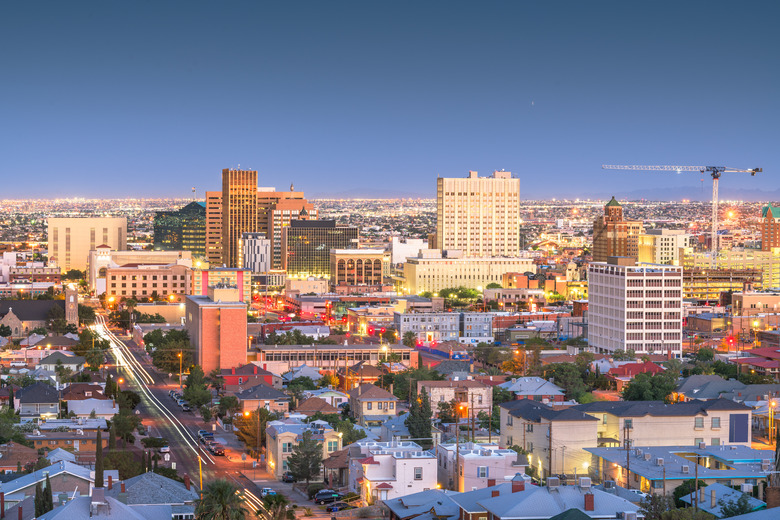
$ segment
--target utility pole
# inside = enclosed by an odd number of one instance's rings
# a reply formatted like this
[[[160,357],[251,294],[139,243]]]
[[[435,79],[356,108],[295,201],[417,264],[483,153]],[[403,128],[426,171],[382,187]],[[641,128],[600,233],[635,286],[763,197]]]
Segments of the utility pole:
[[[696,456],[695,477],[695,489],[694,494],[695,494],[693,502],[694,504],[694,509],[696,515],[698,512],[699,486],[698,488],[698,474],[699,456],[698,452]]]
[[[470,396],[470,405],[471,427],[471,440],[473,444],[475,441],[475,424],[474,417],[473,392]]]
[[[552,473],[552,435],[551,428],[552,422],[548,426],[548,467],[549,465],[548,474],[548,478]]]
[[[665,466],[663,466],[662,471],[663,494],[663,496],[666,496],[666,473]]]
[[[624,423],[624,442],[626,453],[626,488],[630,490],[630,429],[628,425]]]

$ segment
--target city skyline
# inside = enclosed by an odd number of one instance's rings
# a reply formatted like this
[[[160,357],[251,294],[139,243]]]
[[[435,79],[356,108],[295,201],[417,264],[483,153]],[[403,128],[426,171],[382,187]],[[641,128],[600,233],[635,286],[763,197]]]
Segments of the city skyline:
[[[771,25],[780,7],[766,1],[743,9],[726,2],[630,4],[491,4],[486,6],[452,3],[445,12],[433,5],[340,3],[335,5],[307,4],[305,9],[237,3],[228,8],[176,2],[150,8],[115,4],[30,6],[16,3],[0,6],[0,42],[13,51],[3,57],[8,79],[0,87],[5,100],[0,170],[8,180],[4,197],[186,197],[194,185],[199,195],[218,188],[222,168],[257,169],[259,186],[299,186],[312,199],[334,197],[435,197],[436,177],[465,177],[470,169],[485,175],[504,168],[521,178],[521,199],[594,198],[709,199],[709,180],[698,175],[601,171],[601,163],[722,165],[741,168],[764,167],[759,176],[726,175],[721,184],[721,198],[780,200],[774,175],[779,165],[773,117],[779,110],[780,71],[770,66],[780,42]]]

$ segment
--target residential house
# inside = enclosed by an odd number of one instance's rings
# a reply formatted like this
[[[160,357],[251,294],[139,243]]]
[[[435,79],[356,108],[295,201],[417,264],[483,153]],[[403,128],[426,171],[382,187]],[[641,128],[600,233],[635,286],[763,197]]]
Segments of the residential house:
[[[0,483],[0,493],[4,494],[6,507],[13,505],[34,494],[37,483],[45,483],[47,474],[51,483],[53,493],[55,497],[60,493],[65,493],[72,495],[76,489],[87,491],[94,483],[94,471],[84,467],[65,461],[60,461],[47,467],[19,477],[11,481]],[[118,470],[104,470],[104,478],[106,482],[110,477],[116,482],[119,478]]]
[[[324,480],[326,486],[334,489],[348,486],[349,458],[349,447],[337,451],[331,453],[328,458],[323,460]]]
[[[6,385],[0,389],[0,406],[8,406],[9,404],[11,393],[15,393],[19,391],[21,387],[17,385]]]
[[[584,452],[584,448],[594,446],[597,437],[598,419],[582,412],[571,408],[554,409],[547,405],[527,399],[506,402],[499,405],[500,410],[501,446],[508,447],[516,444],[529,452],[528,461],[540,476],[575,474],[575,469],[582,471],[583,464],[589,464],[591,456]]]
[[[20,468],[24,469],[29,465],[34,465],[38,458],[37,450],[11,441],[0,445],[0,472],[5,473],[15,473]]]
[[[43,431],[49,431],[57,429],[62,429],[66,428],[74,431],[79,429],[88,432],[95,432],[99,429],[106,431],[108,430],[107,421],[103,418],[91,418],[78,417],[74,418],[56,419],[39,420],[36,426],[37,429]]]
[[[81,356],[70,356],[60,351],[56,351],[42,359],[36,367],[42,369],[52,372],[56,372],[57,368],[60,366],[65,369],[69,369],[74,373],[82,372],[85,364],[85,358]]]
[[[101,385],[86,383],[74,383],[69,385],[61,391],[61,398],[63,401],[67,401],[89,399],[100,399],[108,400],[112,399],[104,394],[104,389]]]
[[[701,374],[690,376],[681,380],[672,396],[673,401],[710,400],[722,397],[736,401],[750,403],[765,402],[774,397],[780,396],[780,384],[758,384],[748,385],[734,379],[727,380],[717,375],[705,375]]]
[[[345,393],[330,387],[324,388],[313,390],[309,390],[303,391],[303,396],[306,398],[313,397],[317,397],[322,399],[332,406],[338,408],[342,405],[349,402],[349,395]]]
[[[194,518],[195,504],[199,498],[199,494],[195,486],[191,482],[189,476],[185,474],[183,483],[149,471],[115,484],[110,488],[105,490],[106,497],[112,497],[131,507],[131,509],[142,513],[144,509],[152,509],[152,506],[167,506],[175,514],[170,518]],[[161,513],[159,518],[164,518]]]
[[[708,484],[720,483],[740,488],[744,485],[752,491],[753,487],[766,480],[773,461],[773,452],[753,449],[742,445],[717,446],[707,445],[677,445],[655,446],[634,445],[628,452],[622,447],[586,448],[592,456],[589,472],[601,481],[612,481],[630,489],[637,489],[647,493],[671,496],[676,488],[686,481],[696,478]]]
[[[308,377],[316,383],[322,376],[320,373],[320,369],[316,367],[310,366],[304,363],[298,366],[291,367],[290,370],[282,374],[283,385],[286,385],[293,380],[300,377]]]
[[[290,398],[287,394],[269,386],[263,383],[234,394],[240,401],[241,410],[245,412],[264,408],[273,413],[284,413],[289,410]]]
[[[426,451],[418,444],[412,441],[383,443],[370,441],[358,441],[350,446],[349,479],[349,491],[359,494],[366,503],[373,503],[379,500],[383,501],[406,495],[415,490],[436,489],[437,482],[436,458],[430,451]]]
[[[330,454],[342,449],[341,440],[343,436],[324,421],[314,421],[310,423],[304,423],[298,420],[290,419],[269,422],[265,431],[266,441],[267,468],[277,479],[281,479],[284,472],[288,470],[287,459],[292,452],[293,446],[297,445],[303,438],[304,433],[309,432],[316,441],[321,444],[323,452],[323,460],[327,459]]]
[[[776,382],[780,380],[780,349],[771,343],[776,343],[776,338],[780,337],[779,331],[759,331],[759,341],[762,346],[747,351],[743,351],[743,356],[733,358],[729,361],[738,365],[741,372],[750,372],[773,378]]]
[[[65,335],[52,335],[39,337],[36,341],[27,341],[27,346],[41,350],[71,351],[74,347],[80,343],[78,335],[72,334],[67,334]]]
[[[398,416],[392,417],[382,422],[377,440],[381,442],[404,441],[410,440],[412,437],[406,424],[406,420],[409,414],[404,414]],[[432,426],[431,432],[434,448],[441,442],[443,431],[435,426]]]
[[[698,492],[694,491],[687,495],[684,495],[679,499],[690,507],[696,505],[698,509],[712,515],[716,518],[724,518],[729,516],[728,513],[723,511],[723,507],[731,503],[736,504],[744,495],[747,502],[747,506],[751,512],[766,509],[767,505],[765,502],[725,485],[716,482],[705,487],[701,487]]]
[[[45,431],[35,430],[31,433],[25,434],[25,438],[32,443],[33,447],[37,449],[43,448],[49,451],[59,448],[68,449],[66,450],[77,452],[83,451],[93,453],[96,451],[97,443],[97,432],[87,432],[83,430],[57,431]],[[108,442],[108,435],[102,435],[101,442],[104,448],[107,448]]]
[[[38,517],[37,520],[114,520],[118,519],[129,520],[148,520],[189,518],[194,516],[177,514],[177,507],[168,505],[138,506],[129,506],[118,499],[106,495],[106,488],[91,488],[91,495],[75,496],[60,506]]]
[[[370,364],[366,361],[361,361],[353,365],[345,368],[338,369],[337,374],[344,389],[348,390],[364,383],[377,384],[384,372],[375,366]]]
[[[92,398],[71,400],[67,401],[68,414],[75,414],[76,417],[85,419],[96,418],[107,420],[112,419],[115,414],[119,413],[119,407],[115,400],[92,397]]]
[[[347,392],[350,397],[350,411],[358,424],[362,426],[377,426],[389,418],[396,415],[398,399],[391,393],[373,384],[362,384],[357,387],[352,389]]]
[[[438,484],[443,488],[463,492],[486,487],[507,477],[511,478],[518,473],[524,474],[528,463],[527,458],[510,449],[500,449],[498,444],[465,442],[460,444],[451,443],[445,444],[438,444],[435,448],[437,463]]]
[[[516,477],[510,482],[453,496],[453,500],[460,504],[462,509],[461,518],[465,520],[476,520],[490,518],[494,520],[513,520],[517,519],[546,520],[573,509],[581,511],[587,518],[610,519],[625,519],[638,516],[639,506],[627,500],[607,492],[592,488],[589,478],[583,478],[575,485],[561,486],[557,478],[550,478],[546,486],[527,485],[523,478]]]
[[[750,447],[751,439],[752,409],[744,404],[721,398],[707,401],[692,401],[673,404],[669,404],[659,401],[603,401],[577,405],[571,409],[587,414],[598,420],[598,444],[591,442],[590,446],[624,446],[626,442],[636,446],[687,445],[711,444],[716,446],[726,444],[742,444]],[[664,432],[664,436],[659,436],[659,432]]]
[[[606,373],[606,377],[616,382],[616,391],[621,392],[628,383],[637,375],[641,373],[645,373],[651,375],[655,375],[664,371],[664,368],[648,360],[643,362],[623,364],[612,368]]]
[[[39,382],[21,389],[14,394],[14,408],[19,411],[21,417],[23,422],[31,420],[35,418],[48,419],[57,418],[60,410],[59,392],[52,386],[46,383]]]
[[[308,416],[311,416],[317,413],[326,414],[339,414],[340,412],[338,409],[332,406],[325,400],[317,397],[311,397],[301,402],[295,409],[295,412],[301,414]]]
[[[431,489],[383,501],[383,506],[389,510],[391,520],[458,520],[460,516],[460,507],[451,499],[456,492],[438,489]]]
[[[501,384],[496,385],[514,394],[515,399],[529,399],[545,403],[554,402],[561,402],[565,401],[565,393],[562,388],[543,378],[534,376],[514,378]]]
[[[446,381],[417,381],[417,388],[418,395],[425,390],[429,397],[432,408],[436,414],[439,403],[449,403],[453,401],[459,403],[457,410],[459,417],[468,418],[472,415],[476,418],[479,412],[491,413],[492,404],[492,386],[473,380],[462,380]]]
[[[282,378],[275,374],[258,366],[256,363],[249,363],[242,366],[221,370],[220,374],[224,381],[226,391],[240,391],[246,388],[252,387],[262,383],[273,388],[278,389],[282,389]]]
[[[432,369],[446,377],[453,374],[468,373],[472,373],[472,369],[473,367],[469,361],[449,359],[445,359],[437,363],[429,365]]]

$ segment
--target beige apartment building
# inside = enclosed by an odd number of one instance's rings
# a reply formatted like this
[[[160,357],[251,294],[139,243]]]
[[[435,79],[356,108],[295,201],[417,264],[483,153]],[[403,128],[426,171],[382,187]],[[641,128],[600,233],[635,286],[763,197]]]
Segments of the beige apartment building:
[[[222,265],[222,191],[210,191],[206,193],[206,258],[210,264],[217,266]]]
[[[94,291],[98,295],[105,293],[108,289],[107,278],[108,270],[122,267],[133,268],[144,266],[162,267],[172,265],[181,265],[189,268],[193,266],[191,251],[150,251],[146,250],[132,251],[117,251],[107,247],[98,247],[97,249],[90,251],[87,272],[87,278],[90,290]]]
[[[48,247],[49,261],[58,265],[63,272],[73,269],[86,270],[90,251],[95,250],[98,246],[106,245],[115,250],[125,250],[127,246],[127,219],[122,217],[68,218],[48,218]]]
[[[109,302],[111,297],[117,301],[123,297],[144,300],[155,297],[169,301],[176,302],[182,301],[183,296],[191,293],[191,279],[192,271],[189,266],[175,264],[167,265],[153,265],[130,265],[106,269],[106,297]]]
[[[479,177],[477,171],[469,171],[467,178],[437,178],[437,214],[436,249],[461,249],[467,257],[493,257],[497,256],[516,257],[521,251],[519,233],[520,181],[506,171],[495,171],[491,177]]]
[[[222,169],[222,263],[227,267],[239,267],[242,261],[241,238],[243,233],[256,232],[258,224],[257,213],[257,171],[252,170]]]
[[[421,250],[417,258],[408,258],[404,265],[404,279],[405,289],[411,294],[418,294],[426,291],[436,293],[442,289],[462,286],[473,289],[482,290],[490,283],[502,283],[503,274],[511,272],[536,272],[536,267],[530,258],[507,257],[481,258],[463,257],[460,251],[451,251],[443,252],[437,249]]]
[[[638,262],[643,263],[679,265],[680,261],[680,255],[683,248],[691,247],[696,238],[682,230],[656,229],[658,230],[649,230],[638,236]]]
[[[687,279],[689,272],[704,271],[713,271],[713,267],[719,270],[738,273],[754,271],[760,276],[754,280],[745,280],[741,278],[735,281],[740,287],[743,281],[753,281],[756,289],[771,289],[780,287],[780,248],[773,248],[767,251],[752,249],[736,248],[729,250],[720,250],[717,255],[715,265],[713,266],[710,254],[697,252],[690,248],[685,248],[682,252],[681,264],[685,269]],[[686,297],[692,297],[695,295],[689,295],[686,289]],[[731,290],[736,288],[731,286]]]
[[[389,264],[389,259],[384,250],[378,249],[331,249],[330,254],[330,282],[332,286],[345,285],[351,286],[358,285],[382,285],[383,279],[384,265]]]

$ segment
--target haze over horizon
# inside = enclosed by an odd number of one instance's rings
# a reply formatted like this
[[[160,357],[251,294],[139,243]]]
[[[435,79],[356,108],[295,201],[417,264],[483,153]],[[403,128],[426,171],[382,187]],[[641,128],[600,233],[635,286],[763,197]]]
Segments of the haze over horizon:
[[[631,3],[608,1],[596,3],[447,3],[443,10],[439,4],[354,2],[286,4],[171,2],[160,4],[85,2],[3,3],[0,7],[0,40],[4,79],[0,84],[2,127],[0,131],[0,172],[5,181],[3,198],[106,197],[187,197],[191,191],[219,190],[222,167],[257,168],[261,185],[285,189],[292,182],[311,199],[333,196],[435,196],[436,176],[459,177],[474,169],[487,176],[495,169],[508,169],[520,178],[522,199],[631,198],[710,200],[711,180],[696,173],[602,171],[601,164],[674,164],[764,168],[759,175],[725,174],[721,182],[721,199],[780,200],[777,116],[780,111],[780,70],[774,65],[780,37],[773,24],[780,14],[778,3],[686,2]]]

